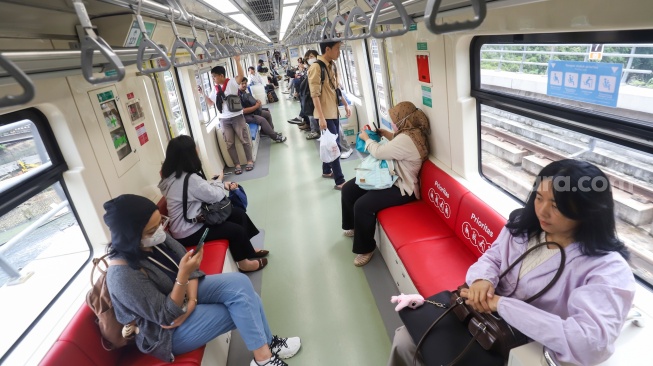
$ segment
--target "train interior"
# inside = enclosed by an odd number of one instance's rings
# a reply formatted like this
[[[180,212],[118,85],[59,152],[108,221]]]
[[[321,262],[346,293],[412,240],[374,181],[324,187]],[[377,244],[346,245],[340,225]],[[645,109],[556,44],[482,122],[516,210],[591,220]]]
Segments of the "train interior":
[[[615,355],[601,365],[650,365],[646,342],[652,338],[653,291],[653,2],[642,0],[453,0],[0,0],[0,300],[0,313],[5,314],[0,339],[0,365],[46,365],[45,357],[86,301],[93,258],[104,254],[111,237],[103,218],[103,202],[130,192],[157,202],[163,197],[157,186],[168,140],[184,134],[194,138],[207,177],[226,172],[226,180],[238,182],[247,190],[248,213],[261,232],[252,242],[258,248],[270,250],[270,266],[249,276],[262,299],[273,333],[302,337],[302,349],[289,365],[386,365],[395,328],[402,324],[389,299],[393,295],[419,291],[419,285],[401,252],[381,248],[363,268],[354,266],[351,239],[342,235],[339,191],[322,174],[318,140],[307,139],[308,134],[287,121],[299,115],[300,103],[289,93],[286,74],[308,50],[319,50],[320,39],[342,40],[337,66],[340,83],[353,115],[339,117],[345,140],[354,153],[341,160],[346,180],[356,177],[356,168],[366,154],[355,150],[356,133],[375,123],[391,131],[390,107],[409,100],[430,118],[429,163],[504,219],[524,204],[538,170],[552,161],[571,157],[590,161],[608,173],[613,186],[618,233],[633,255],[629,263],[638,282],[634,307],[617,343]],[[271,112],[275,130],[288,138],[280,144],[252,128],[254,169],[237,176],[226,149],[218,112],[197,90],[214,88],[210,68],[223,65],[232,79],[237,74],[235,55],[246,69],[262,61],[279,74],[275,103],[261,89],[250,90]],[[201,365],[245,365],[252,357],[235,331],[207,345]],[[509,366],[541,364],[542,345],[529,344],[512,351]],[[598,71],[580,77],[556,80],[555,63],[565,70],[592,62]],[[602,93],[571,93],[571,85],[597,83]],[[238,270],[227,253],[223,272]],[[379,228],[377,244],[389,240]]]

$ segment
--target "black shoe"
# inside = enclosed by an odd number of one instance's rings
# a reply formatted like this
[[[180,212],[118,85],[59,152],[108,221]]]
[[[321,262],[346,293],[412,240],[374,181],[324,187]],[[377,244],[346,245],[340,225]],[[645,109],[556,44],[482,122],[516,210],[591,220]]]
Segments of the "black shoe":
[[[288,123],[292,124],[296,124],[298,125],[304,123],[302,119],[295,117],[295,118],[288,120]]]

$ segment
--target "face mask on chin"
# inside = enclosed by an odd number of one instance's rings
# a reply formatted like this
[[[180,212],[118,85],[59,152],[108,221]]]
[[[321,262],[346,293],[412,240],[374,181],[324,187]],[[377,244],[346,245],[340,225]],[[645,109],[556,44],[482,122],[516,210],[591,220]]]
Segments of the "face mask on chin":
[[[307,61],[309,65],[309,66],[313,64],[313,63],[317,61],[317,59],[311,58],[313,59],[308,59],[308,61]]]
[[[166,234],[164,230],[163,226],[159,225],[159,226],[153,235],[150,237],[143,238],[141,241],[142,246],[145,247],[152,247],[164,242],[166,238]]]

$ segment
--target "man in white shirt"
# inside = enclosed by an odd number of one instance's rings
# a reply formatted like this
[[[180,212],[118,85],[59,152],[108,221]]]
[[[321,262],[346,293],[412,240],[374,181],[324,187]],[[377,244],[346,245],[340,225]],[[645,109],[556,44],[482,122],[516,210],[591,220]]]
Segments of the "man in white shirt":
[[[264,81],[262,77],[258,74],[253,66],[250,66],[248,69],[249,74],[248,79],[248,86],[255,85],[265,85],[267,84],[267,80]]]
[[[232,57],[237,66],[237,74],[234,80],[226,78],[225,68],[221,66],[217,66],[211,69],[212,78],[216,88],[208,94],[204,94],[209,106],[218,105],[218,117],[221,123],[224,137],[229,154],[235,166],[235,174],[241,174],[242,170],[234,143],[236,135],[240,139],[247,159],[246,171],[251,171],[254,167],[254,163],[252,157],[252,143],[248,132],[249,128],[245,120],[242,109],[238,111],[230,111],[225,101],[221,102],[215,100],[219,97],[224,98],[230,95],[238,96],[239,85],[243,79],[244,73],[240,60],[240,56],[239,55]],[[203,92],[200,86],[198,91]],[[219,109],[220,105],[222,105],[222,110]]]

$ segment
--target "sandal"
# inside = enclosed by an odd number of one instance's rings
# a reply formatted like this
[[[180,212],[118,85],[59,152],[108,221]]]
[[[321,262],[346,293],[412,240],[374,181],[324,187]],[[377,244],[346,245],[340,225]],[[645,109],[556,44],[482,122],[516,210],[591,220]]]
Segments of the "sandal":
[[[358,254],[356,257],[354,261],[355,266],[360,267],[361,267],[367,264],[371,259],[374,253],[375,252],[369,252],[371,253],[363,254]]]
[[[259,265],[258,264],[258,268],[250,271],[244,271],[239,268],[239,272],[244,273],[255,272],[260,270],[267,266],[268,262],[267,258],[263,258],[261,259],[256,259]]]
[[[245,169],[246,171],[250,171],[254,169],[254,163],[247,163]]]
[[[260,251],[256,251],[254,257],[258,258],[262,258],[267,256],[269,253],[269,251],[267,250],[258,250]]]
[[[242,168],[240,167],[236,167],[234,173],[234,174],[239,175],[243,173]]]

